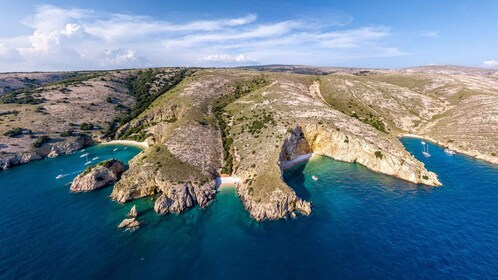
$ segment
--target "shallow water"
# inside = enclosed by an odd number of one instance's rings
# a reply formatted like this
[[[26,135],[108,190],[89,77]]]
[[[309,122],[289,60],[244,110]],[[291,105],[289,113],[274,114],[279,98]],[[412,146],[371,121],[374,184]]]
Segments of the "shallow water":
[[[38,278],[61,279],[110,278],[134,279],[147,277],[202,278],[274,279],[289,278],[381,279],[460,278],[494,279],[498,278],[498,167],[462,155],[448,156],[438,147],[430,144],[431,158],[422,157],[420,139],[402,139],[407,149],[439,175],[444,186],[439,188],[424,187],[372,172],[359,165],[334,161],[325,157],[319,157],[290,169],[285,174],[285,179],[300,196],[313,201],[313,215],[296,219],[259,223],[252,221],[244,209],[233,188],[222,189],[213,204],[205,210],[197,208],[180,215],[158,216],[152,211],[153,203],[149,198],[122,205],[109,201],[110,187],[90,193],[71,194],[66,185],[75,175],[56,180],[55,176],[84,169],[84,159],[79,157],[80,153],[31,163],[0,174],[1,205],[0,228],[0,279]],[[101,160],[112,157],[126,161],[140,151],[135,148],[113,150],[116,146],[98,146],[87,149],[91,158],[99,156]],[[115,227],[126,215],[134,202],[147,225],[135,232],[120,231]],[[310,179],[314,174],[318,181]]]

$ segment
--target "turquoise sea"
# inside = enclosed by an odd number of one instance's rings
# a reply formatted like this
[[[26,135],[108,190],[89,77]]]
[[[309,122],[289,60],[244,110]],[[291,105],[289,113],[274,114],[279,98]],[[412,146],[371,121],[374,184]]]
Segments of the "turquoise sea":
[[[96,146],[74,154],[35,162],[0,173],[0,279],[258,279],[498,279],[498,167],[463,155],[447,156],[440,147],[430,144],[431,158],[422,156],[422,146],[418,139],[401,139],[408,150],[438,174],[444,186],[438,188],[419,186],[373,172],[357,164],[338,162],[326,157],[318,157],[290,169],[284,175],[286,181],[300,196],[313,202],[313,213],[310,217],[259,223],[250,219],[232,188],[224,188],[217,195],[216,201],[206,209],[195,208],[181,215],[157,216],[152,209],[153,203],[149,198],[121,205],[110,201],[111,187],[89,193],[70,194],[68,184],[77,172],[85,168],[82,153],[89,152],[89,158],[99,157],[96,162],[111,157],[127,161],[140,151],[136,148],[120,146]],[[135,202],[146,225],[135,232],[120,231],[116,227]],[[58,174],[73,174],[57,179]],[[318,182],[311,179],[312,175],[319,177]]]

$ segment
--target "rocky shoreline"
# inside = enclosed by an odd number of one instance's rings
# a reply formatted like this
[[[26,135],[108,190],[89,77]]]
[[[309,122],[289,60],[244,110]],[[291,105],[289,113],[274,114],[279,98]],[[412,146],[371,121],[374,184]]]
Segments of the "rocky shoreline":
[[[46,143],[38,148],[34,148],[30,151],[18,153],[12,153],[4,154],[0,155],[0,171],[8,169],[18,165],[28,163],[35,160],[39,160],[43,159],[47,157],[52,158],[61,155],[74,153],[76,151],[89,146],[95,144],[94,140],[90,136],[86,135],[80,135],[82,136],[71,137],[61,142],[50,143]]]

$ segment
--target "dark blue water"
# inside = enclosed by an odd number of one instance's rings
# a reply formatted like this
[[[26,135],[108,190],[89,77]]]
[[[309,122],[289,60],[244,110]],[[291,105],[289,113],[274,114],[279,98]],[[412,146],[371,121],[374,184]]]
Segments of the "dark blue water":
[[[359,165],[339,162],[323,157],[315,158],[286,172],[285,179],[302,197],[313,201],[313,215],[292,220],[258,223],[251,220],[231,187],[220,191],[215,202],[205,210],[196,208],[183,214],[158,217],[152,211],[153,202],[146,198],[135,203],[147,225],[135,232],[124,232],[115,228],[134,203],[120,205],[108,200],[111,188],[83,194],[72,194],[64,184],[72,180],[73,175],[56,181],[57,174],[74,172],[83,167],[83,161],[77,154],[31,163],[0,174],[0,278],[11,279],[27,278],[64,279],[109,278],[132,279],[146,278],[255,279],[366,279],[428,279],[498,279],[498,167],[460,155],[449,157],[438,146],[430,145],[431,158],[422,157],[420,140],[403,139],[407,149],[424,162],[429,169],[438,173],[444,187],[433,188],[414,185],[394,178],[374,173]],[[131,148],[114,152],[112,146],[98,146],[86,150],[103,158],[116,157],[123,160],[130,159],[138,150]],[[318,181],[311,180],[312,175],[318,176]]]

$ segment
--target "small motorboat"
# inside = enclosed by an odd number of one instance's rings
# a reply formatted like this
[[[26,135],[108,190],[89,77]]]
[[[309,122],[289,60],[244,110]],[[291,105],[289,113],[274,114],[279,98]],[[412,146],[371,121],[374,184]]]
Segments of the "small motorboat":
[[[113,150],[114,152],[119,150],[120,149],[116,148]]]
[[[94,161],[98,159],[99,159],[99,157],[95,157],[91,159],[93,160],[91,161]]]
[[[88,165],[92,163],[91,161],[87,161],[87,163],[86,161],[84,165]]]
[[[454,155],[457,154],[453,151],[447,148],[443,151],[449,155]]]
[[[318,177],[314,175],[311,177],[313,181],[317,181],[318,179]]]
[[[426,145],[426,142],[422,140],[421,143],[422,145]]]
[[[80,156],[81,158],[86,157],[90,154],[88,153],[84,153],[86,154],[83,154]]]
[[[60,174],[56,176],[56,179],[60,179],[65,175],[62,174]]]

